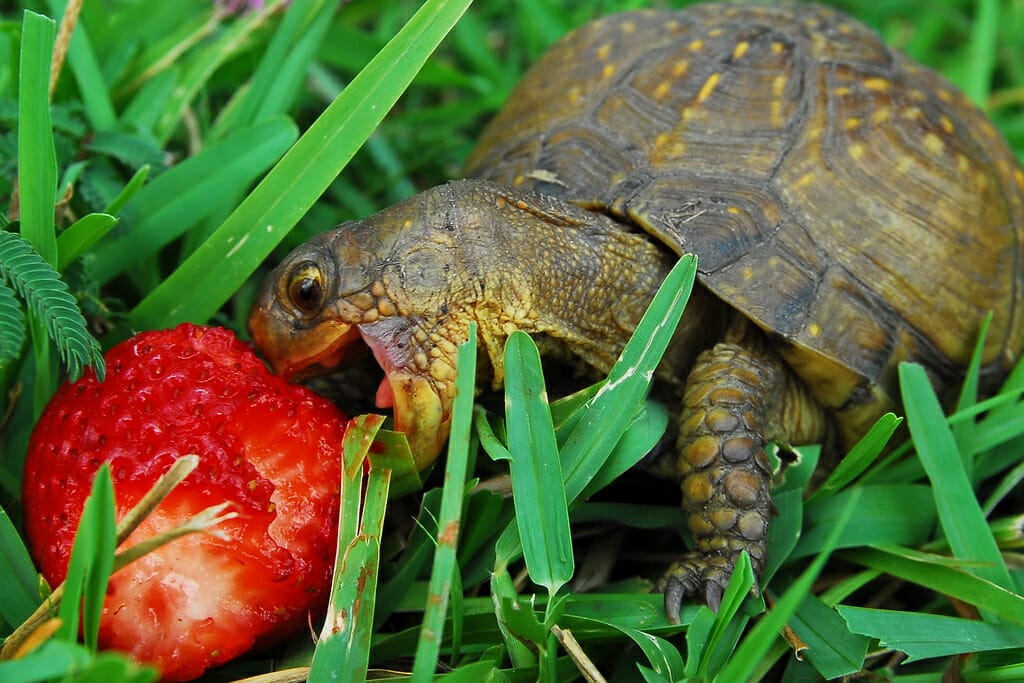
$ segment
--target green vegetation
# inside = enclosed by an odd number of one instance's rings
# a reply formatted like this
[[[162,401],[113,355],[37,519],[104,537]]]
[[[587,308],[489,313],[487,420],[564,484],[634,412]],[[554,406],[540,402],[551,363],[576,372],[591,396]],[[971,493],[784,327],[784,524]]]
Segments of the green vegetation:
[[[668,418],[641,381],[651,348],[629,348],[613,373],[634,379],[597,386],[548,404],[516,387],[542,376],[529,340],[516,337],[508,352],[510,381],[506,415],[460,402],[448,456],[426,480],[424,494],[392,501],[386,516],[387,471],[360,466],[380,422],[367,417],[346,443],[348,497],[331,616],[316,654],[306,638],[209,676],[221,680],[312,664],[315,676],[428,678],[437,670],[453,681],[576,680],[588,665],[615,681],[814,679],[868,670],[885,680],[934,681],[950,670],[967,682],[1024,680],[1024,574],[1021,561],[1024,460],[1024,368],[1019,366],[999,395],[981,403],[967,391],[947,421],[917,367],[901,371],[907,425],[888,415],[823,483],[809,483],[820,449],[805,448],[774,491],[775,517],[761,597],[749,596],[750,572],[738,571],[717,615],[696,604],[683,608],[681,627],[669,624],[650,586],[686,536],[675,489],[626,470],[658,440]],[[0,15],[0,404],[0,633],[5,638],[41,603],[39,583],[19,534],[21,464],[34,420],[62,377],[101,365],[96,352],[135,331],[188,320],[226,325],[244,334],[244,321],[266,267],[313,233],[371,212],[458,174],[475,138],[525,68],[559,36],[596,15],[651,4],[635,1],[479,0],[463,15],[468,0],[267,1],[263,10],[232,14],[205,0],[86,0],[49,106],[49,71],[64,2],[28,0]],[[989,111],[1002,133],[1024,159],[1024,4],[1017,0],[844,0],[833,3],[878,29],[889,42],[949,76]],[[0,662],[0,681],[99,680],[109,683],[153,678],[112,655],[90,652],[104,573],[109,570],[111,521],[94,508],[79,558],[93,552],[95,567],[76,566],[89,644],[73,644],[66,629],[23,659]],[[664,338],[685,297],[664,296],[650,309],[643,338]],[[534,468],[557,454],[565,484],[544,479]],[[544,454],[508,461],[510,443],[542,444]],[[514,502],[489,486],[510,470]],[[685,259],[674,274],[680,284],[693,277]],[[473,368],[473,349],[463,349],[460,367]],[[912,443],[883,452],[888,439]]]

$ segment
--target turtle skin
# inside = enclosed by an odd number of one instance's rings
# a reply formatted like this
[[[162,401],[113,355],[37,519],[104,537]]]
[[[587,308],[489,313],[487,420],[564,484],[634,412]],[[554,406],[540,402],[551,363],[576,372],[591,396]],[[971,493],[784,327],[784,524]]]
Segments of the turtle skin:
[[[468,160],[465,180],[433,188],[363,221],[344,224],[298,248],[269,276],[249,321],[254,340],[275,368],[293,377],[330,368],[361,338],[386,372],[377,405],[391,406],[423,466],[433,460],[447,436],[454,385],[454,351],[475,322],[496,384],[502,380],[501,345],[512,329],[531,331],[545,348],[574,355],[597,370],[608,370],[677,254],[697,254],[699,285],[657,377],[670,386],[677,434],[675,467],[694,544],[661,580],[669,617],[677,617],[682,599],[697,595],[716,608],[740,552],[748,552],[756,573],[763,566],[771,514],[771,475],[764,449],[770,439],[795,445],[831,438],[841,448],[852,446],[883,413],[898,408],[897,366],[905,360],[922,364],[940,395],[948,396],[961,380],[989,311],[993,316],[981,351],[981,385],[990,390],[1007,374],[1024,346],[1021,294],[1024,277],[1024,171],[985,115],[942,77],[885,46],[875,33],[841,13],[814,5],[707,4],[676,12],[650,10],[612,15],[584,26],[557,43],[520,81]]]

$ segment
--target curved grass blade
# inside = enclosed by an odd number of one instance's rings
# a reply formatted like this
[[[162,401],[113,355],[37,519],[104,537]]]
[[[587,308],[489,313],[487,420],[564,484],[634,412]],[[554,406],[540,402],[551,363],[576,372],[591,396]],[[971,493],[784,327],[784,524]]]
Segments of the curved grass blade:
[[[60,235],[57,242],[58,250],[58,270],[63,271],[73,262],[112,229],[118,223],[118,217],[104,213],[90,213],[79,219]]]
[[[894,432],[902,424],[903,419],[891,413],[887,413],[878,419],[866,435],[857,442],[828,477],[824,483],[809,496],[807,502],[809,503],[820,497],[829,495],[848,485],[868,468],[880,455]]]
[[[101,350],[98,343],[89,333],[84,319],[76,301],[57,272],[44,261],[27,242],[13,233],[0,230],[0,281],[8,281],[28,304],[30,309],[39,321],[45,323],[47,331],[56,343],[71,378],[77,378],[81,373],[83,365],[92,365],[101,381],[106,371]]]
[[[334,101],[223,224],[182,265],[132,311],[128,321],[135,328],[169,327],[184,321],[205,322],[230,298],[328,187],[398,99],[427,58],[466,9],[472,0],[428,0],[403,28]]]
[[[459,542],[471,437],[475,380],[477,341],[476,323],[470,325],[469,338],[458,348],[456,390],[436,537],[436,546],[430,578],[429,591],[413,667],[412,681],[430,681],[434,675],[444,634],[444,625],[449,602],[452,598],[453,585],[459,585],[456,553]]]
[[[962,559],[987,563],[974,569],[974,573],[1005,588],[1013,586],[1009,573],[972,488],[954,439],[940,405],[923,367],[910,363],[900,363],[899,370],[901,390],[910,430],[917,453],[933,486],[934,498],[940,522],[955,556]]]
[[[843,557],[875,570],[887,573],[975,606],[983,613],[988,613],[1019,626],[1024,626],[1024,597],[978,576],[962,565],[961,561],[897,547],[884,547],[844,552]]]

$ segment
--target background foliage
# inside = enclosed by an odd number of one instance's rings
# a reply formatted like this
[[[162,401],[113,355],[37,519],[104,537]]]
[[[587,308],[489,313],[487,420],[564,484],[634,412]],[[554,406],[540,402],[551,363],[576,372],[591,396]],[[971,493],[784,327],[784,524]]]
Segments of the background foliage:
[[[418,10],[412,0],[296,0],[229,9],[204,0],[86,0],[49,107],[45,85],[55,26],[22,10],[60,20],[62,0],[4,3],[0,23],[0,207],[5,215],[0,254],[0,507],[0,592],[5,598],[0,635],[5,635],[39,602],[36,580],[17,535],[22,458],[34,419],[64,373],[96,360],[96,352],[135,330],[166,326],[183,319],[227,325],[244,335],[244,321],[263,273],[290,248],[325,228],[369,213],[458,174],[477,135],[527,65],[570,28],[613,10],[687,2],[476,0],[417,76],[414,67],[459,13],[461,3],[434,1],[404,41],[360,77],[359,73]],[[976,424],[969,400],[948,434],[925,389],[910,371],[904,383],[911,429],[924,461],[905,448],[880,461],[873,459],[896,421],[887,422],[828,485],[803,504],[803,470],[797,470],[776,493],[779,533],[789,539],[766,595],[778,604],[771,617],[750,622],[760,603],[739,596],[718,618],[695,607],[684,612],[685,636],[661,618],[658,597],[642,594],[680,543],[675,489],[626,473],[603,495],[571,508],[577,563],[570,585],[547,604],[543,580],[527,581],[515,544],[496,534],[509,526],[512,503],[487,489],[473,489],[453,514],[462,519],[462,540],[446,564],[431,563],[431,534],[442,505],[439,475],[428,481],[425,496],[392,502],[391,522],[379,538],[382,581],[362,654],[371,669],[410,670],[419,650],[418,675],[433,669],[429,653],[466,680],[572,678],[576,669],[550,627],[573,631],[602,672],[617,680],[770,676],[795,680],[868,668],[887,677],[903,649],[922,661],[899,669],[900,677],[931,680],[946,667],[961,669],[965,680],[1022,679],[1020,564],[1000,564],[1020,542],[1020,497],[1022,412],[1013,389]],[[1020,155],[1024,155],[1024,3],[1020,0],[839,0],[832,2],[879,30],[888,42],[948,75],[985,108]],[[432,577],[459,567],[447,621],[451,636],[432,649],[418,639]],[[500,418],[477,411],[464,455],[476,476],[487,479],[507,470],[475,452],[475,439],[502,432]],[[137,674],[78,650],[56,648],[47,657],[80,671],[115,666],[125,680]],[[308,650],[298,646],[277,660],[255,659],[225,672],[227,678],[309,660]],[[644,441],[666,418],[646,403],[620,432]],[[778,632],[784,621],[798,631],[810,654],[799,664]],[[580,419],[580,401],[553,407],[555,433]],[[979,528],[1000,543],[1002,558],[970,545]],[[933,475],[948,468],[950,447],[967,475],[952,482]],[[980,573],[938,558],[948,554],[988,563]],[[846,550],[823,568],[808,561],[838,544]],[[520,595],[539,594],[536,613],[512,608]],[[939,461],[930,461],[920,436],[936,435]],[[843,539],[830,534],[857,506]],[[963,519],[970,520],[965,538],[949,532]],[[820,570],[814,600],[802,598]],[[975,650],[989,653],[965,660],[953,656]],[[389,113],[390,102],[416,77]]]

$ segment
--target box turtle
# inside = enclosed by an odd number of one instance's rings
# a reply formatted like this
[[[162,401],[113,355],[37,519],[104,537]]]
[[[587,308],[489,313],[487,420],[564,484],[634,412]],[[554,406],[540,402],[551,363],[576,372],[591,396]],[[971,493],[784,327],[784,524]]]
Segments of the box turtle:
[[[767,440],[797,445],[829,439],[846,448],[897,403],[896,364],[911,360],[923,365],[942,396],[961,380],[987,312],[994,312],[982,354],[982,383],[996,384],[1016,360],[1023,344],[1024,173],[985,115],[942,77],[885,46],[874,32],[840,13],[819,6],[704,5],[677,12],[641,11],[610,16],[582,27],[555,45],[521,80],[469,159],[466,179],[436,187],[368,218],[342,225],[301,245],[270,275],[249,320],[252,337],[278,372],[296,378],[332,368],[356,346],[366,344],[386,373],[375,398],[379,407],[392,409],[421,466],[432,462],[447,439],[454,388],[456,348],[474,321],[495,383],[502,381],[502,343],[514,329],[533,333],[543,350],[572,355],[600,372],[610,368],[678,254],[698,255],[699,282],[660,371],[677,416],[676,470],[695,547],[670,568],[662,581],[669,615],[677,616],[681,600],[695,594],[716,608],[740,551],[747,550],[756,571],[763,565],[771,508]]]

